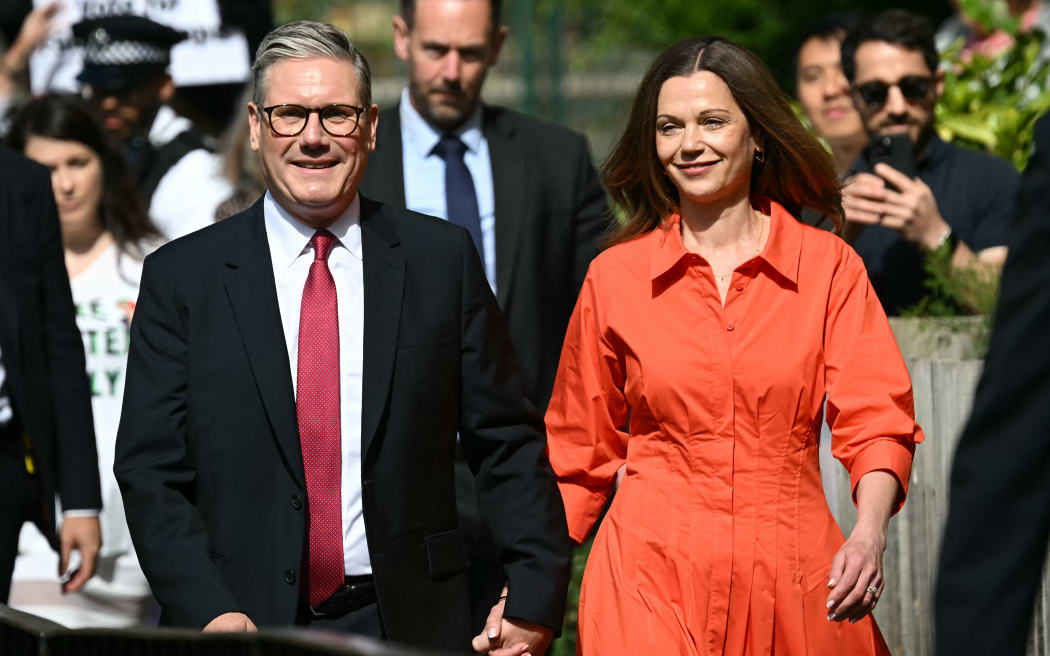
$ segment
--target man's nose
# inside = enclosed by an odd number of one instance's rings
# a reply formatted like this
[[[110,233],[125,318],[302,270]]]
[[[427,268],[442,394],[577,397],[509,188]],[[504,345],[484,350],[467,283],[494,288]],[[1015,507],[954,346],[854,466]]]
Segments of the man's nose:
[[[883,110],[894,116],[908,115],[908,104],[898,86],[894,85],[889,88],[885,105]]]
[[[442,61],[442,65],[441,74],[445,81],[458,81],[460,78],[460,72],[462,61],[458,53],[451,49],[445,56]]]
[[[98,107],[103,111],[111,111],[117,108],[119,104],[119,100],[116,96],[107,94],[100,97],[98,101]]]
[[[307,117],[306,124],[299,136],[300,142],[305,145],[314,146],[322,145],[327,138],[327,134],[323,128],[319,112],[311,112]]]

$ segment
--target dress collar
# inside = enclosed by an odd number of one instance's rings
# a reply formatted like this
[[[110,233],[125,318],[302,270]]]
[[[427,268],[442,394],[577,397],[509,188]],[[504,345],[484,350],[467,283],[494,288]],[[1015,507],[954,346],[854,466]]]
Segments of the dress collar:
[[[770,228],[766,243],[756,257],[766,262],[782,276],[796,285],[801,254],[803,228],[799,221],[777,202],[766,199],[760,199],[758,209],[770,217]],[[672,270],[682,258],[690,254],[684,246],[681,235],[680,216],[676,211],[666,219],[661,227],[653,230],[656,246],[653,250],[650,269],[650,279],[655,280]]]

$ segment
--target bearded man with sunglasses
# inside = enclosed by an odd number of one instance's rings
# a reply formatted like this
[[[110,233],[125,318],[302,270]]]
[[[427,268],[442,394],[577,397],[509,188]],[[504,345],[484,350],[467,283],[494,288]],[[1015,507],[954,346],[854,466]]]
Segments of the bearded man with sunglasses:
[[[1012,215],[1020,176],[1011,164],[1001,158],[964,149],[942,141],[934,130],[934,111],[944,85],[932,26],[926,19],[905,10],[893,9],[880,13],[848,34],[842,45],[842,68],[852,88],[852,96],[869,136],[907,135],[912,147],[904,161],[914,165],[914,178],[884,162],[876,162],[871,146],[860,154],[842,195],[851,243],[863,259],[874,287],[888,315],[895,315],[919,303],[927,295],[925,262],[928,253],[949,249],[953,268],[974,268],[986,275],[995,275],[1005,260],[1008,224]]]

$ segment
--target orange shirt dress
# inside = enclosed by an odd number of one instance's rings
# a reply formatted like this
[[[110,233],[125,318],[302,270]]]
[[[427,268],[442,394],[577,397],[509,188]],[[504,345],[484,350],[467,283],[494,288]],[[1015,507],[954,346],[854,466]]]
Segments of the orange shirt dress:
[[[612,247],[593,260],[569,325],[546,421],[550,461],[558,477],[571,537],[582,543],[612,494],[617,470],[626,463],[625,476],[596,535],[585,572],[579,610],[578,654],[607,656],[611,654],[802,656],[890,654],[870,615],[857,623],[827,621],[826,601],[831,560],[845,540],[827,505],[819,474],[818,443],[825,393],[834,454],[849,470],[854,491],[862,475],[877,469],[893,473],[906,493],[915,444],[924,438],[914,418],[911,378],[858,255],[836,235],[803,225],[774,201],[762,208],[770,215],[769,237],[761,253],[735,269],[723,308],[709,264],[684,248],[677,216],[647,235]]]

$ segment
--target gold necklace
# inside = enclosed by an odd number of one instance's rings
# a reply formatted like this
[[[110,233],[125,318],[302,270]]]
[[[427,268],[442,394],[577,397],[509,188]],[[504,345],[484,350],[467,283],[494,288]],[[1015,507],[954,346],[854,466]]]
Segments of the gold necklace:
[[[759,254],[765,235],[767,226],[768,226],[765,215],[762,215],[762,225],[760,229],[760,234],[755,246],[754,252],[746,259],[751,260]],[[716,281],[723,282],[731,278],[731,277],[735,271],[735,269],[725,274],[715,274]]]

